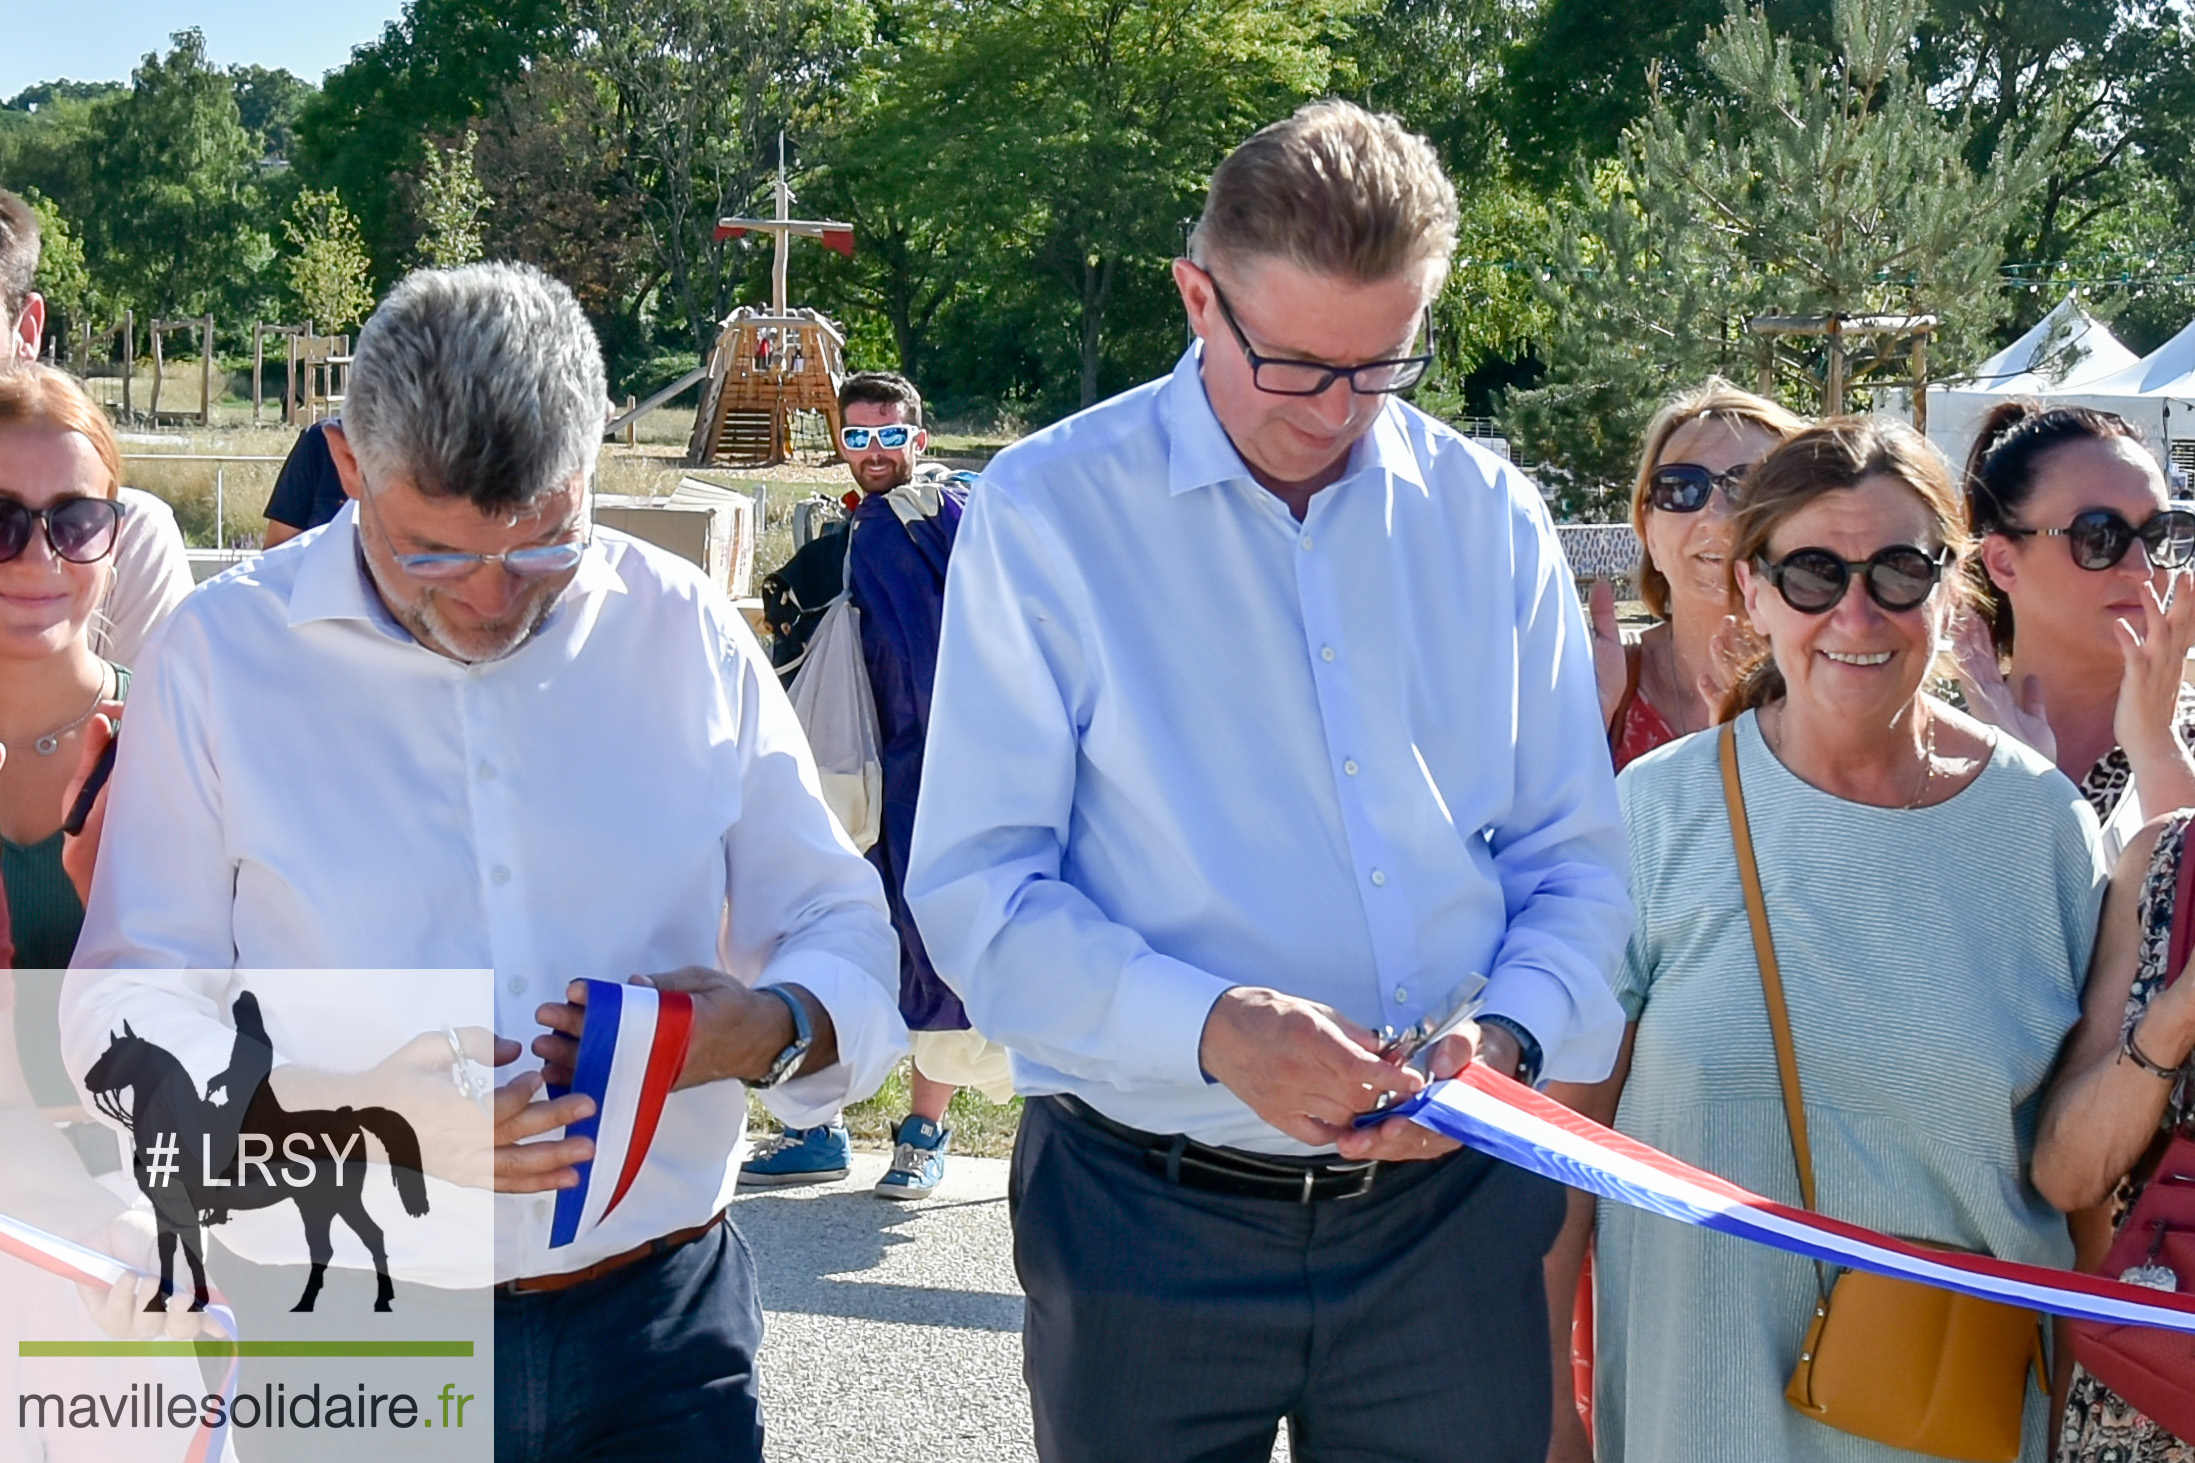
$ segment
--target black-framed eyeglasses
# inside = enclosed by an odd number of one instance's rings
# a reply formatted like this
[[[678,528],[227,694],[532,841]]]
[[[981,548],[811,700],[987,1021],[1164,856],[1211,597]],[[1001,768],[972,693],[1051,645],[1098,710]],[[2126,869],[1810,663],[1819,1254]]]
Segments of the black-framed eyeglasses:
[[[81,496],[68,498],[42,509],[33,509],[16,499],[0,497],[0,563],[16,559],[28,549],[34,528],[42,527],[49,547],[59,559],[82,565],[101,561],[114,551],[123,509],[115,499]]]
[[[2177,508],[2159,511],[2137,527],[2112,509],[2091,509],[2076,515],[2066,527],[2041,529],[2004,526],[1997,531],[2013,537],[2048,536],[2064,538],[2075,565],[2089,571],[2104,571],[2119,563],[2137,539],[2143,543],[2153,566],[2177,569],[2195,561],[2195,512]]]
[[[1692,513],[1704,509],[1718,488],[1729,498],[1751,467],[1752,463],[1740,463],[1716,474],[1700,464],[1677,462],[1656,466],[1649,479],[1649,504],[1658,511]]]
[[[1917,608],[1928,600],[1953,557],[1946,548],[1932,553],[1911,545],[1896,545],[1884,548],[1863,561],[1850,561],[1822,547],[1801,548],[1772,563],[1762,554],[1754,558],[1755,570],[1776,585],[1784,601],[1797,612],[1813,615],[1831,612],[1842,600],[1853,578],[1863,579],[1869,595],[1884,611],[1903,612]]]
[[[1261,391],[1284,396],[1316,396],[1326,392],[1337,379],[1347,378],[1352,391],[1361,395],[1388,394],[1407,390],[1421,381],[1435,358],[1431,352],[1351,366],[1337,366],[1313,361],[1264,356],[1255,350],[1240,326],[1217,281],[1206,271],[1216,303],[1251,367],[1253,384]],[[1431,345],[1432,319],[1429,307],[1424,313],[1421,330]]]

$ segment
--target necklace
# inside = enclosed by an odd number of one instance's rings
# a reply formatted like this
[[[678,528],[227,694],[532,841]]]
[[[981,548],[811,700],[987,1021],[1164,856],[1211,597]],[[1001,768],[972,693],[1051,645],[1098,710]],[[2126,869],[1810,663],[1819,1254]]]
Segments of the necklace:
[[[1922,777],[1912,797],[1903,807],[1908,811],[1919,808],[1932,782],[1936,749],[1937,718],[1929,716],[1922,757]],[[1785,712],[1779,706],[1772,736],[1765,717],[1756,716],[1763,740],[1779,761],[1783,760],[1781,745]]]
[[[32,746],[37,754],[50,757],[57,752],[63,738],[87,722],[103,701],[107,698],[108,672],[103,666],[99,684],[90,705],[78,716],[64,725],[34,739]],[[5,743],[0,743],[0,755],[7,750]]]

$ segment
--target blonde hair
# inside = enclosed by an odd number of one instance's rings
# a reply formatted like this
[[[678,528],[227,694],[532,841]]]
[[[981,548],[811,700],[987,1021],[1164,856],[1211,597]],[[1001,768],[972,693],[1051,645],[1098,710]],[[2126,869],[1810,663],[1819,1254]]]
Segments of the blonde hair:
[[[1828,493],[1851,489],[1872,476],[1888,476],[1913,493],[1930,512],[1937,538],[1954,559],[1939,581],[1939,591],[1962,603],[1972,595],[1971,583],[1960,568],[1974,546],[1962,496],[1944,457],[1911,427],[1893,419],[1872,416],[1832,418],[1806,430],[1772,451],[1745,476],[1735,517],[1730,562],[1734,595],[1736,567],[1762,557],[1777,529]],[[1719,721],[1783,697],[1786,685],[1770,650],[1759,655],[1743,669],[1724,702]]]
[[[1189,241],[1189,256],[1202,266],[1219,254],[1239,263],[1260,258],[1280,258],[1315,274],[1369,283],[1387,281],[1424,262],[1436,261],[1443,277],[1456,244],[1456,194],[1430,143],[1390,114],[1375,114],[1346,101],[1328,100],[1305,105],[1290,117],[1262,128],[1233,151],[1212,175],[1205,207]]]
[[[105,414],[71,375],[53,367],[25,362],[0,371],[0,425],[41,424],[81,434],[88,440],[106,470],[105,497],[114,498],[118,493],[121,465],[118,441]]]
[[[1648,610],[1658,618],[1668,618],[1670,585],[1667,576],[1653,561],[1645,532],[1652,478],[1670,439],[1682,428],[1700,420],[1715,420],[1734,428],[1755,427],[1783,443],[1806,430],[1807,421],[1772,400],[1747,391],[1718,376],[1711,376],[1703,385],[1670,398],[1647,427],[1636,473],[1629,517],[1640,543],[1638,591]]]

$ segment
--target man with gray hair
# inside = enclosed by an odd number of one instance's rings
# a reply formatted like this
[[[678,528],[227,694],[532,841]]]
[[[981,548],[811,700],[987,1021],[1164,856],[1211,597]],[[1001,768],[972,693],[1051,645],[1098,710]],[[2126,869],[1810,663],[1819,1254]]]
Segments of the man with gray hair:
[[[1624,1020],[1607,982],[1630,929],[1623,838],[1577,595],[1539,492],[1518,472],[1397,399],[1431,364],[1430,313],[1454,248],[1455,200],[1429,145],[1392,119],[1328,101],[1258,132],[1220,165],[1176,283],[1197,339],[1173,372],[1001,452],[974,493],[956,545],[932,707],[931,745],[905,891],[935,964],[978,1028],[1010,1049],[1026,1105],[1013,1162],[1014,1221],[1037,1449],[1046,1461],[1265,1459],[1285,1418],[1299,1459],[1541,1461],[1548,1445],[1551,1344],[1541,1266],[1565,1210],[1561,1189],[1398,1119],[1357,1121],[1474,1061],[1526,1079],[1598,1080],[1615,1058]]]
[[[211,990],[232,969],[492,970],[499,1065],[521,1072],[495,1095],[496,1456],[505,1458],[760,1459],[763,1439],[753,1365],[762,1327],[749,1252],[728,1221],[750,1087],[787,1123],[808,1123],[874,1090],[906,1046],[896,1010],[897,956],[878,880],[827,814],[799,723],[753,638],[720,590],[685,562],[590,522],[588,499],[606,412],[601,351],[569,290],[534,269],[495,264],[415,274],[395,289],[359,334],[343,425],[329,439],[351,505],[332,521],[211,582],[184,604],[150,649],[133,695],[63,1027],[79,1071],[124,1022],[180,1053],[214,1041]],[[622,981],[634,972],[694,995],[693,1039],[625,1201],[572,1243],[552,1246],[550,1192],[577,1185],[592,1143],[559,1131],[594,1112],[585,1095],[540,1098],[545,1082],[568,1082],[583,978]],[[377,1098],[430,1127],[455,1094],[448,1049],[435,1033],[418,1062],[375,1071]],[[339,1107],[358,1099],[360,1077],[278,1065],[270,1084],[286,1109]],[[296,748],[308,746],[327,776],[295,777]],[[424,1008],[409,1015],[429,1034],[450,1017]]]

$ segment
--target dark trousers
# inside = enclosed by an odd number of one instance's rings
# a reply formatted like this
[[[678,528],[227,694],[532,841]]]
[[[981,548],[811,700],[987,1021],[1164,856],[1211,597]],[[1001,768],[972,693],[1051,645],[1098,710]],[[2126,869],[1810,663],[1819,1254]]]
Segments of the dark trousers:
[[[701,1239],[563,1292],[496,1297],[496,1456],[500,1463],[552,1463],[556,1460],[629,1460],[633,1463],[761,1463],[764,1433],[754,1367],[764,1330],[751,1251],[728,1218]]]
[[[1470,1150],[1388,1172],[1367,1196],[1305,1203],[1204,1193],[1171,1183],[1128,1144],[1090,1126],[1054,1099],[1026,1103],[1010,1175],[1017,1270],[1028,1299],[1024,1351],[1039,1456],[1047,1463],[1265,1463],[1284,1417],[1298,1463],[1544,1463],[1550,1416],[1549,1348],[1542,1264],[1565,1208],[1560,1187]]]

